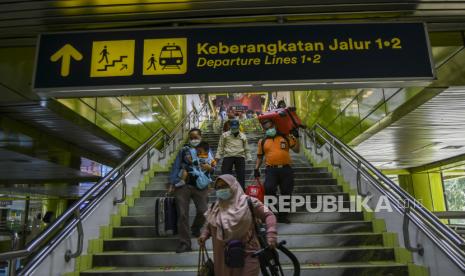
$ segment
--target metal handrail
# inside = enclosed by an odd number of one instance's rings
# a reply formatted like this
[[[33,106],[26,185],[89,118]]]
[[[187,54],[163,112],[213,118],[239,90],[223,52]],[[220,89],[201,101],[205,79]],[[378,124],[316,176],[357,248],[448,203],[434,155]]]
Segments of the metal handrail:
[[[443,219],[465,219],[465,211],[437,211],[433,212],[438,218]]]
[[[89,214],[88,209],[95,208],[114,187],[121,181],[125,174],[120,174],[121,171],[130,171],[141,159],[145,157],[145,154],[151,150],[167,133],[166,129],[162,128],[156,132],[141,145],[124,159],[120,164],[111,171],[90,189],[75,203],[60,216],[43,232],[23,249],[0,253],[0,260],[9,260],[27,257],[37,250],[41,246],[43,242],[53,237],[52,241],[47,244],[49,248],[53,243],[56,247],[63,238],[72,231],[77,224]],[[194,114],[194,120],[200,121],[199,115],[208,108],[205,104],[198,113],[194,110],[188,113],[174,128],[171,133],[175,134],[179,127],[187,121],[191,122],[191,118]],[[56,235],[52,235],[60,228],[60,226],[67,221],[65,229]],[[80,206],[86,202],[90,203],[84,209],[84,211],[80,210]],[[75,214],[79,214],[81,212],[80,218],[71,219]],[[97,197],[93,197],[95,192],[99,191],[102,188]],[[169,143],[164,145],[163,151],[168,147]],[[43,260],[47,256],[45,255],[39,257]],[[125,169],[128,164],[132,164],[129,168]],[[152,141],[157,137],[159,138],[154,142]],[[158,137],[163,132],[164,136]],[[167,141],[171,141],[175,138],[171,138]],[[48,250],[48,254],[52,250]],[[71,222],[67,220],[72,219]]]
[[[464,248],[465,242],[460,236],[444,224],[428,210],[417,202],[413,197],[393,182],[375,167],[356,152],[319,124],[315,124],[311,129],[304,133],[311,138],[314,144],[315,152],[318,147],[316,143],[316,137],[317,135],[326,143],[332,147],[336,151],[355,168],[363,174],[365,178],[390,200],[398,210],[398,211],[406,216],[445,252],[448,257],[456,263],[461,270],[465,272],[465,252],[460,248]],[[330,137],[328,139],[317,131],[321,131],[326,135]],[[359,161],[365,167],[360,169]],[[409,243],[406,247],[411,247]],[[419,248],[413,248],[414,251]],[[409,242],[409,238],[405,241]]]
[[[10,259],[12,260],[8,260],[8,275],[11,276],[15,276],[16,274],[16,268],[17,260],[15,259]],[[17,245],[18,247],[19,239],[20,239],[18,234],[17,232],[13,232],[12,235],[12,247],[11,245],[12,250],[16,250]]]

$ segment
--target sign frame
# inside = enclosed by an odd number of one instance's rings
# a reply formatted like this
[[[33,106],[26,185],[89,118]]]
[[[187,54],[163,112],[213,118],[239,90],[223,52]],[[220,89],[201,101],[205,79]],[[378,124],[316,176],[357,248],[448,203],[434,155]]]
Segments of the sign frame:
[[[173,94],[183,94],[221,92],[279,91],[314,89],[370,88],[396,88],[416,86],[426,86],[432,83],[437,78],[427,26],[425,22],[401,22],[370,22],[354,23],[350,22],[345,24],[337,23],[255,23],[233,24],[227,25],[223,24],[213,26],[207,25],[149,28],[126,28],[114,30],[104,30],[65,32],[49,32],[38,35],[32,80],[32,88],[42,99],[51,97],[62,98],[92,96],[148,95]],[[199,82],[176,83],[170,82],[159,84],[102,85],[96,86],[81,86],[40,88],[36,87],[36,82],[39,54],[42,36],[47,35],[78,34],[137,31],[154,31],[158,30],[173,31],[185,29],[189,30],[196,29],[225,29],[239,27],[263,27],[337,25],[376,25],[379,24],[386,25],[421,24],[425,35],[426,45],[431,72],[431,77],[408,77],[386,78],[362,78],[324,79],[260,81]]]

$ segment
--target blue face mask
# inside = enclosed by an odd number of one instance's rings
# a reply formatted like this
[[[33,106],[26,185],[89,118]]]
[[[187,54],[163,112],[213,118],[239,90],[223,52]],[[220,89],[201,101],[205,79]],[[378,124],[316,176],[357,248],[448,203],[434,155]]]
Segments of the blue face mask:
[[[277,132],[275,128],[270,128],[266,130],[266,136],[271,137],[272,137],[276,136]]]
[[[222,189],[216,190],[216,196],[221,200],[227,200],[231,198],[232,197],[232,193],[230,188],[226,188]]]

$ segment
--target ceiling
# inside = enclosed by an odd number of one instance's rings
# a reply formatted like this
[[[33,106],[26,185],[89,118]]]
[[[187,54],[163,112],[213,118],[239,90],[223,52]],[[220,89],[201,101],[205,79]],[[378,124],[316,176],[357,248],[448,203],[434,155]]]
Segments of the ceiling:
[[[70,111],[56,103],[48,101],[39,103],[35,102],[16,104],[0,105],[0,116],[4,116],[27,123],[27,124],[36,128],[46,135],[51,135],[59,138],[67,142],[85,156],[89,156],[98,161],[109,164],[114,164],[121,160],[130,152],[129,148],[94,125]]]
[[[446,90],[425,103],[355,147],[356,151],[377,167],[381,169],[393,169],[417,167],[460,155],[465,154],[465,87],[455,87]]]
[[[0,149],[0,184],[41,184],[53,182],[60,182],[64,183],[69,182],[97,181],[99,177],[50,162],[12,151]],[[10,185],[8,189],[12,188]],[[55,186],[52,190],[56,188]],[[12,193],[11,189],[10,194]]]
[[[31,200],[52,199],[75,199],[80,197],[84,195],[94,184],[94,182],[85,182],[78,185],[50,185],[28,184],[21,184],[9,185],[5,187],[0,186],[0,200],[24,200],[28,196]],[[13,194],[12,189],[15,189]]]
[[[189,0],[91,0],[43,1],[5,0],[0,5],[0,46],[30,46],[35,45],[36,36],[41,33],[55,31],[67,31],[112,28],[165,26],[195,24],[250,22],[275,22],[279,19],[290,21],[325,21],[329,22],[353,20],[366,20],[423,21],[428,23],[430,30],[452,30],[463,29],[465,25],[465,1],[446,1],[416,0],[412,1],[374,0],[343,1],[339,0]]]

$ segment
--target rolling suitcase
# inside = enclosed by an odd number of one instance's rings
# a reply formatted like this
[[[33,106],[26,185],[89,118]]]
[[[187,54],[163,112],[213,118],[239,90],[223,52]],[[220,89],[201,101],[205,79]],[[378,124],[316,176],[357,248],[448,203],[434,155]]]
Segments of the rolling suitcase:
[[[177,234],[177,215],[175,197],[164,196],[166,197],[157,197],[155,200],[155,231],[157,236],[166,236],[173,235]]]
[[[155,231],[157,236],[165,236],[165,230],[164,224],[165,226],[164,206],[165,197],[157,197],[155,200]]]
[[[275,109],[271,111],[265,113],[258,116],[258,118],[261,124],[266,120],[272,120],[276,127],[277,131],[285,135],[290,135],[291,131],[300,128],[306,128],[302,124],[301,120],[296,113],[296,107],[289,107],[287,108],[283,108]]]
[[[177,215],[176,202],[174,197],[166,197],[164,202],[165,212],[164,211],[165,219],[165,234],[168,235],[173,235],[177,234]]]

